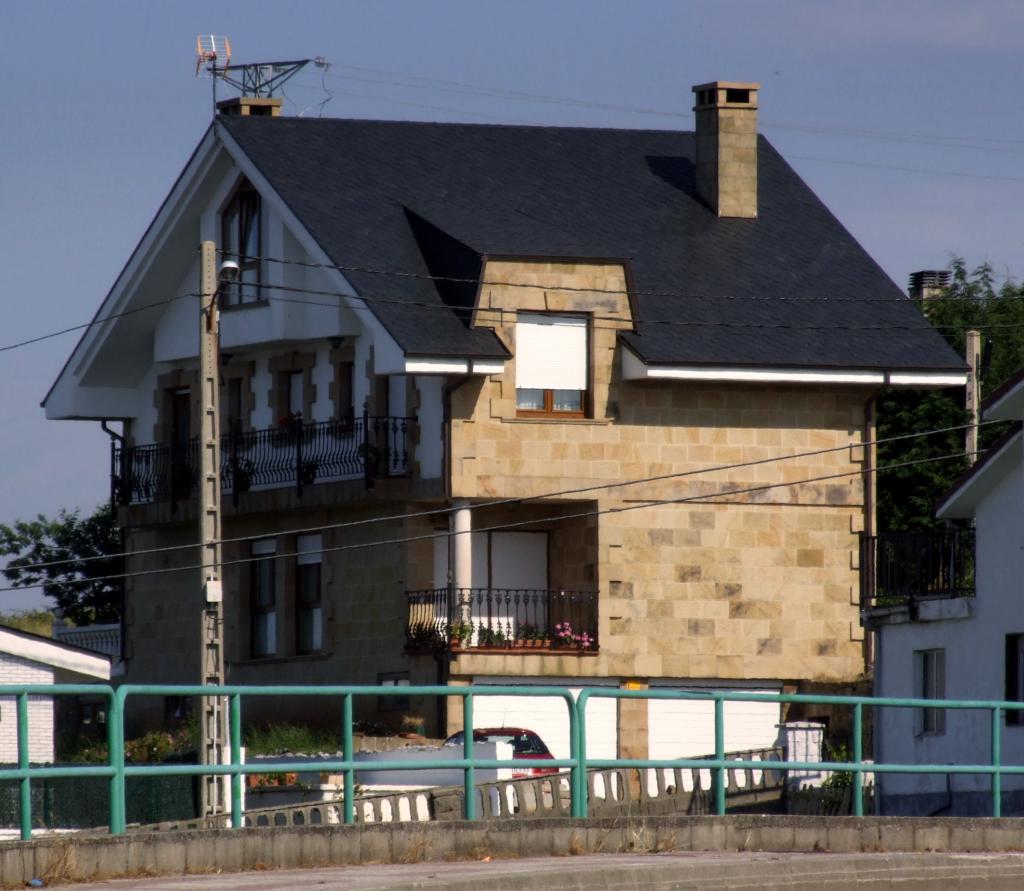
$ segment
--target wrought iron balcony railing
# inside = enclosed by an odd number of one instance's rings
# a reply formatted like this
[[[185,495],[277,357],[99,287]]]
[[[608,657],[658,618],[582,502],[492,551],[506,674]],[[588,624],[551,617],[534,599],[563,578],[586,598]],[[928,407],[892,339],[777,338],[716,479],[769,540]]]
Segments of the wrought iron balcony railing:
[[[970,597],[975,594],[975,535],[972,529],[954,529],[935,532],[885,534],[877,536],[862,536],[860,544],[860,574],[861,604],[863,608],[909,605],[912,609],[919,600]]]
[[[410,436],[413,418],[365,416],[310,424],[296,418],[271,429],[237,430],[221,435],[221,488],[237,502],[239,493],[294,485],[300,498],[305,487],[315,483],[365,478],[368,488],[379,477],[406,475],[409,465]],[[126,446],[114,441],[111,454],[111,500],[122,505],[185,500],[197,493],[199,462],[199,441],[194,438],[186,442]]]
[[[454,589],[440,588],[408,592],[407,649],[414,650],[481,648],[523,651],[538,650],[570,650],[582,653],[598,651],[598,595],[596,591],[478,588]]]

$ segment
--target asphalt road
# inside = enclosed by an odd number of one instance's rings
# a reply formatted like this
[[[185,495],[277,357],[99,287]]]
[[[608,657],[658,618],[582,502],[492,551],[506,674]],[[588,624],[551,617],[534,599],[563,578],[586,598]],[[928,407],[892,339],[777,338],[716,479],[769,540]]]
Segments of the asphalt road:
[[[903,891],[922,889],[1018,889],[1024,887],[1024,854],[872,854],[668,853],[660,854],[585,855],[572,857],[333,867],[226,874],[124,879],[60,886],[65,891],[126,891],[133,888],[142,891],[292,891],[309,888],[318,891],[398,891],[402,889],[448,889],[452,891],[519,891],[523,889],[607,891],[622,889],[665,891],[672,889],[734,889],[811,888],[848,889],[899,887]]]

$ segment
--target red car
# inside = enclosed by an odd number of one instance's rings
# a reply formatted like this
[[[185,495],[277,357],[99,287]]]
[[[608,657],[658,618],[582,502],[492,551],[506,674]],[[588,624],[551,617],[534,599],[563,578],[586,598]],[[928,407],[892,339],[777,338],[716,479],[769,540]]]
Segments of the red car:
[[[532,760],[536,761],[553,760],[553,756],[547,746],[535,732],[526,729],[510,727],[473,729],[474,742],[505,742],[513,746],[513,760]],[[559,773],[555,767],[533,767],[520,773],[513,769],[512,778],[518,778]],[[448,738],[443,745],[463,745],[464,733],[460,730]]]

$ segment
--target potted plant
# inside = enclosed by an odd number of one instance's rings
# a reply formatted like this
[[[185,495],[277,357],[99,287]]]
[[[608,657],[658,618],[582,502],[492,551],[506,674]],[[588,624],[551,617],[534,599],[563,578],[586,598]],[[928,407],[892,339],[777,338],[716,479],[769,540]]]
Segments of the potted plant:
[[[406,714],[401,719],[401,727],[402,731],[400,735],[405,738],[410,738],[423,737],[425,730],[425,720],[422,715],[414,714]]]
[[[471,637],[473,629],[470,623],[462,620],[457,620],[449,625],[448,632],[448,636],[452,649],[459,649]]]
[[[484,627],[479,630],[477,638],[477,647],[496,647],[503,646],[506,642],[506,636],[502,630],[488,627]]]
[[[518,630],[515,644],[522,647],[543,647],[549,644],[546,629],[540,627],[529,623],[523,623]]]

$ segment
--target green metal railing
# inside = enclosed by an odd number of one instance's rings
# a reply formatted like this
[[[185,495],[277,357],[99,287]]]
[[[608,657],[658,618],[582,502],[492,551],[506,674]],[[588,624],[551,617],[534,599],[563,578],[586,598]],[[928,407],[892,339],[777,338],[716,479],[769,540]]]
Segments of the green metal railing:
[[[16,700],[18,767],[0,769],[0,780],[18,780],[21,839],[28,840],[32,834],[31,781],[55,777],[106,777],[109,781],[109,832],[114,835],[125,833],[125,781],[130,776],[222,775],[230,777],[230,821],[233,829],[243,826],[242,789],[244,775],[303,771],[309,762],[284,761],[241,763],[242,703],[245,696],[326,696],[340,699],[342,758],[316,762],[317,769],[338,772],[344,775],[342,819],[347,825],[355,822],[355,770],[462,769],[464,778],[464,815],[467,820],[477,819],[476,770],[522,767],[513,760],[475,758],[473,752],[474,700],[481,696],[540,696],[561,699],[566,703],[570,741],[570,758],[544,762],[549,766],[569,770],[571,815],[575,818],[587,817],[587,768],[699,768],[713,771],[715,814],[725,814],[727,769],[768,769],[763,761],[725,758],[725,703],[735,701],[849,706],[852,710],[852,761],[771,761],[770,770],[832,771],[852,774],[854,816],[863,816],[863,773],[948,774],[979,774],[991,776],[992,817],[1001,817],[1002,776],[1024,774],[1024,765],[1004,765],[1001,760],[1001,735],[1006,711],[1024,709],[1024,702],[947,700],[731,692],[586,688],[575,699],[568,687],[535,686],[221,686],[123,685],[117,689],[100,685],[0,686],[0,696]],[[712,758],[650,759],[604,759],[587,757],[586,717],[588,704],[593,698],[695,700],[713,703],[715,752]],[[124,717],[130,696],[212,696],[227,698],[230,733],[230,763],[221,765],[160,764],[129,764],[125,762]],[[988,764],[888,764],[863,762],[863,707],[975,710],[990,711],[991,756]],[[353,719],[355,699],[367,697],[416,696],[461,698],[464,729],[463,758],[408,761],[354,760]],[[89,765],[31,766],[29,744],[29,700],[30,696],[86,695],[108,699],[108,763]]]

